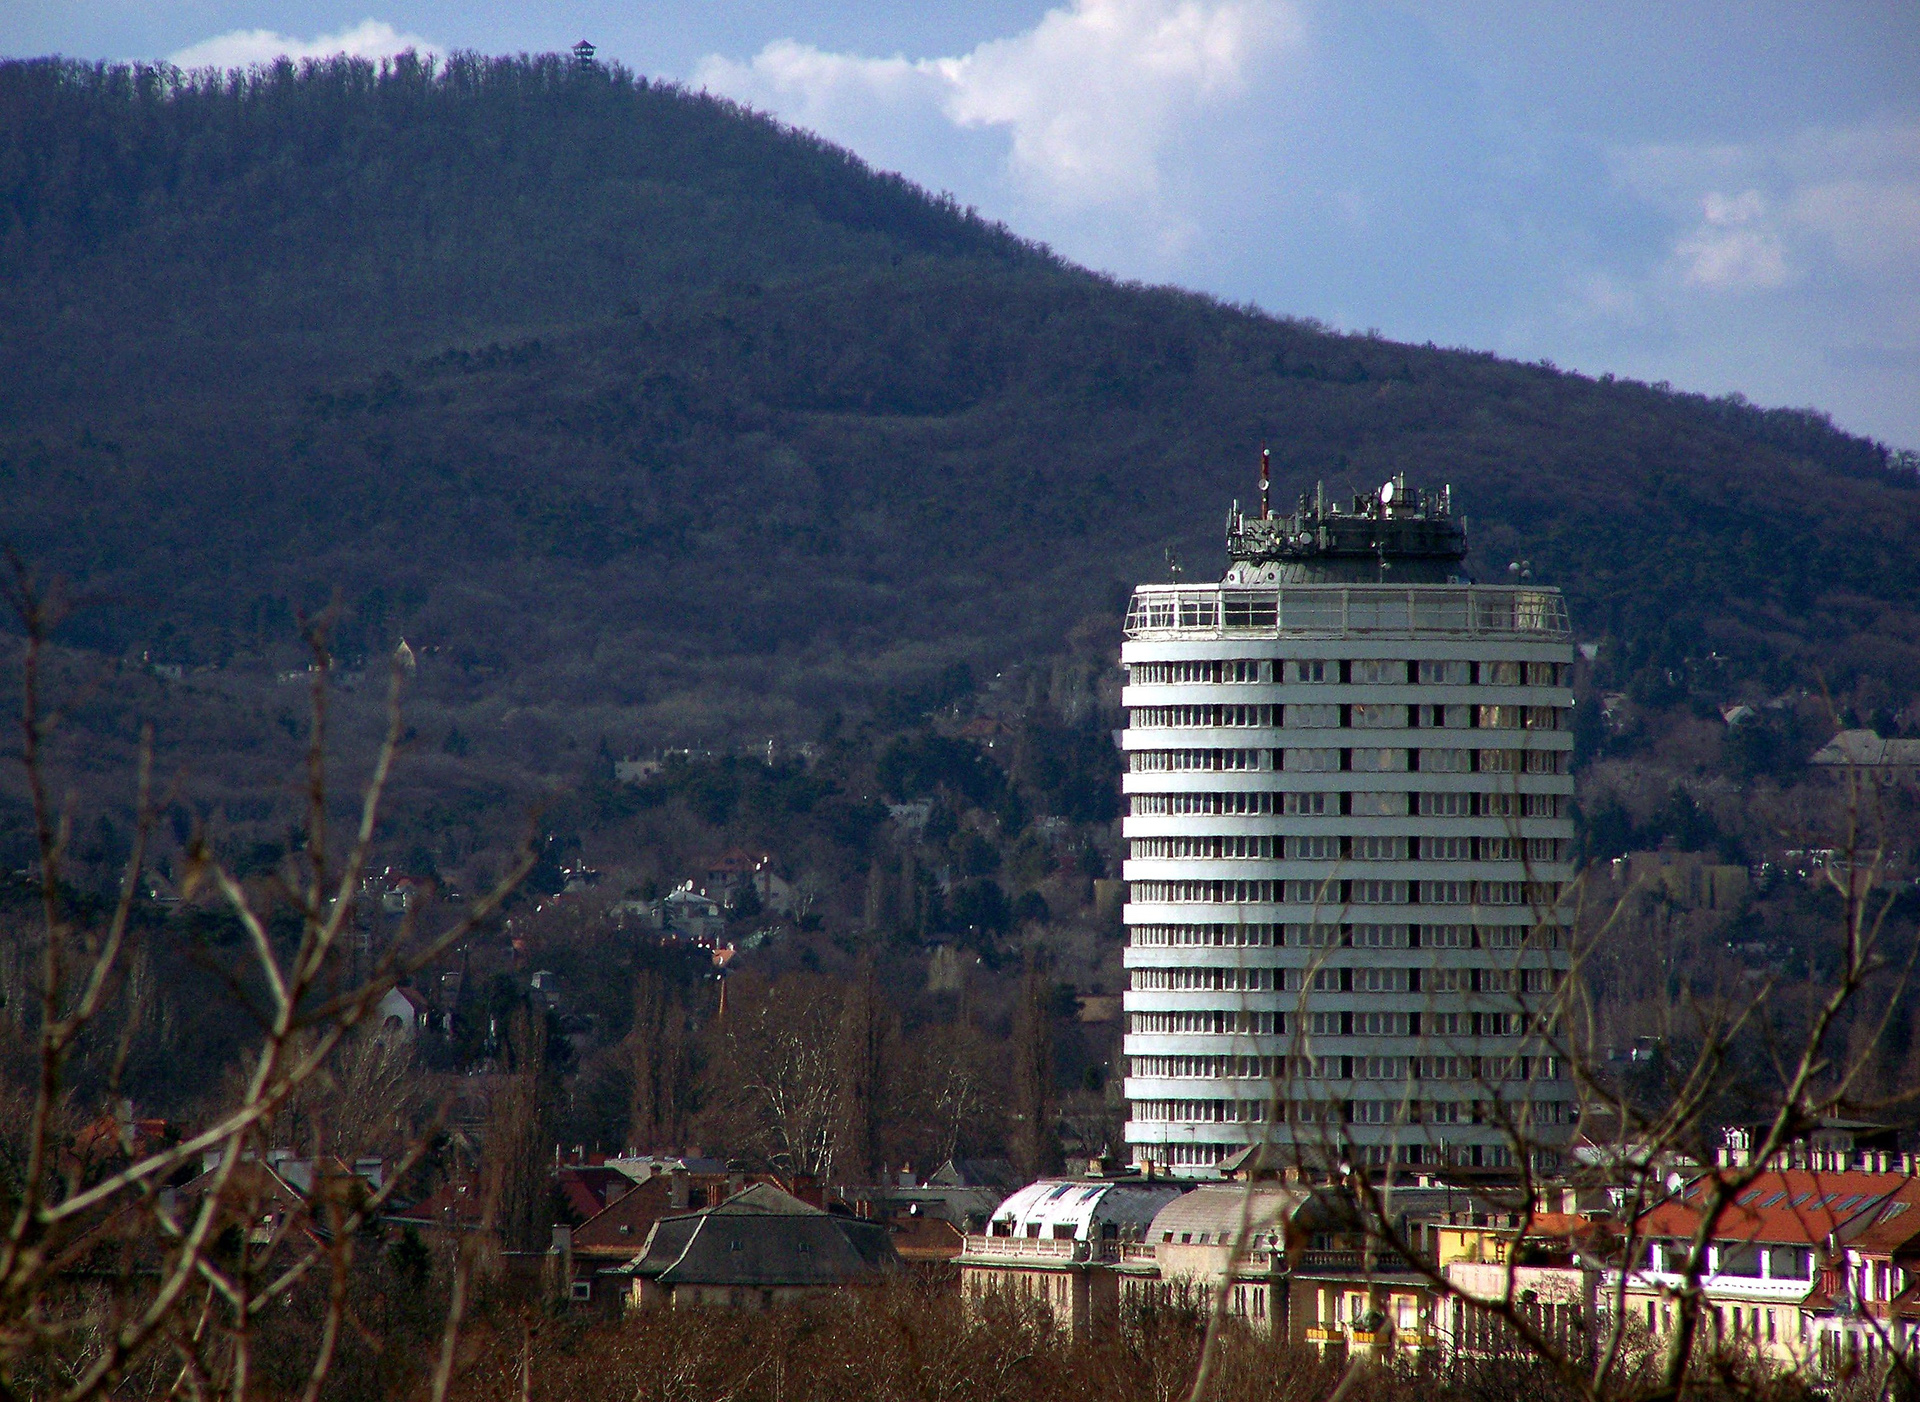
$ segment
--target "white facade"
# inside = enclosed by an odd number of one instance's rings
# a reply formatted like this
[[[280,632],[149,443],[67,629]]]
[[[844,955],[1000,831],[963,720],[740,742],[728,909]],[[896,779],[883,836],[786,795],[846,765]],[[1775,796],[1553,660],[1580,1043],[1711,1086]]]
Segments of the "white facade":
[[[1436,584],[1268,583],[1287,571],[1236,566],[1224,584],[1141,586],[1126,622],[1125,752],[1127,1137],[1135,1162],[1201,1178],[1242,1145],[1269,1142],[1311,1164],[1514,1166],[1514,1154],[1569,1138],[1575,1090],[1538,1026],[1570,964],[1562,908],[1571,859],[1572,643],[1557,589]]]

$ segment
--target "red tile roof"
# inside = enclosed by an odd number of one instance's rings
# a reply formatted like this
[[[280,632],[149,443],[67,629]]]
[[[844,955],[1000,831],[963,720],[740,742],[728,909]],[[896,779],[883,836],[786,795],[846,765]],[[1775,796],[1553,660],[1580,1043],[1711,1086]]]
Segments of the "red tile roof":
[[[1763,1173],[1719,1216],[1715,1239],[1800,1244],[1817,1243],[1912,1181],[1897,1173],[1833,1172],[1788,1170]],[[1708,1178],[1697,1179],[1677,1196],[1648,1210],[1639,1220],[1640,1235],[1657,1237],[1690,1237],[1698,1226],[1712,1180]]]

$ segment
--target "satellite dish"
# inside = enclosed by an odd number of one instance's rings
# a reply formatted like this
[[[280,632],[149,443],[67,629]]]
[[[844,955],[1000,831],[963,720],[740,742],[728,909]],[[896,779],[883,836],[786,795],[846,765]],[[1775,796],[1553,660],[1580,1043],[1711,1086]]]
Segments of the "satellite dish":
[[[1389,503],[1393,500],[1395,488],[1393,482],[1389,481],[1380,489],[1380,500],[1384,503]]]

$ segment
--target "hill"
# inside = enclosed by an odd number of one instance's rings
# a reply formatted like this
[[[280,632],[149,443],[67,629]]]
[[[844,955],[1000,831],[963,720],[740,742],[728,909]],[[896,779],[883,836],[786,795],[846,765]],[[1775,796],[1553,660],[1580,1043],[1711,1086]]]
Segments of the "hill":
[[[1815,679],[1897,706],[1919,685],[1920,494],[1910,465],[1819,416],[1371,338],[1089,274],[829,145],[712,98],[550,58],[292,65],[222,78],[41,60],[0,65],[0,533],[27,560],[108,600],[74,620],[72,640],[113,655],[267,676],[290,662],[294,614],[345,600],[336,641],[349,659],[410,639],[428,651],[450,710],[539,708],[557,734],[624,747],[811,733],[825,716],[965,661],[984,671],[1048,653],[1176,551],[1195,575],[1212,570],[1227,501],[1248,495],[1259,444],[1273,444],[1280,491],[1361,489],[1396,471],[1455,486],[1485,578],[1520,556],[1567,590],[1581,636],[1605,640],[1609,675],[1740,691]]]

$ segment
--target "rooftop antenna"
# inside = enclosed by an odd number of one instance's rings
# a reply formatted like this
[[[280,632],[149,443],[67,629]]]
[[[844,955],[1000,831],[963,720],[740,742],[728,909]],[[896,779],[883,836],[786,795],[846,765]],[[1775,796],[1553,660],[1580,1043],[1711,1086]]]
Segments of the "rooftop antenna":
[[[1265,520],[1271,518],[1269,499],[1270,467],[1270,451],[1264,443],[1261,452],[1260,477],[1259,476],[1261,519]]]
[[[1166,546],[1164,554],[1170,578],[1177,583],[1182,571],[1182,566],[1177,554],[1172,546]]]

